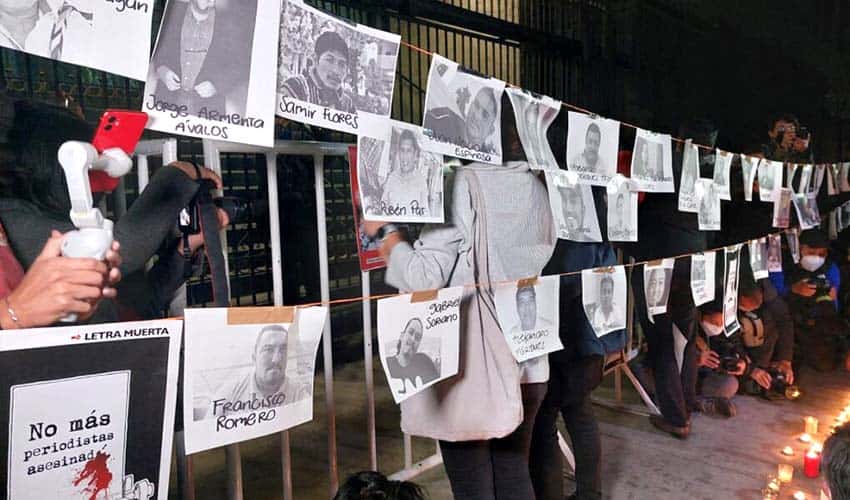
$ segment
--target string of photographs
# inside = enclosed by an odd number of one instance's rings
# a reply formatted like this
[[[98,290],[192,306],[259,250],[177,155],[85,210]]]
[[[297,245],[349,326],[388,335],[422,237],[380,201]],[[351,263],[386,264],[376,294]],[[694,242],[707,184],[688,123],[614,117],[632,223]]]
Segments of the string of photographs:
[[[766,279],[770,272],[782,271],[781,234],[786,235],[789,252],[795,262],[799,261],[799,229],[792,229],[718,249],[657,260],[498,283],[494,287],[496,313],[502,334],[516,361],[530,370],[548,354],[564,349],[559,337],[559,293],[561,276],[580,274],[583,306],[586,317],[598,338],[627,328],[628,282],[625,269],[642,265],[644,293],[648,319],[653,322],[655,316],[667,313],[675,260],[690,257],[690,288],[696,306],[717,300],[722,304],[724,332],[729,337],[741,328],[738,319],[738,294],[744,245],[748,247],[749,263],[754,279]],[[380,359],[394,400],[399,403],[433,385],[458,374],[460,353],[461,300],[468,285],[385,297],[378,300],[378,340]],[[718,270],[723,294],[716,298]],[[718,253],[722,258],[722,268],[718,268]],[[850,211],[850,201],[841,209]]]

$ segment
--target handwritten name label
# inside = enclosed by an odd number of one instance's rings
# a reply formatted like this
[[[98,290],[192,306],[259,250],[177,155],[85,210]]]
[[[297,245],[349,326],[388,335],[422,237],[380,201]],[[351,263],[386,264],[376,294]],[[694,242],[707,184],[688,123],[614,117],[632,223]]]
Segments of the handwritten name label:
[[[421,207],[418,200],[412,200],[407,207],[405,206],[397,204],[389,204],[383,201],[381,202],[379,207],[380,215],[396,217],[404,217],[408,215],[422,217],[427,215],[427,210],[423,207]]]
[[[148,3],[142,1],[134,0],[106,0],[107,3],[115,4],[114,7],[117,12],[136,11],[146,13],[148,12],[149,7]]]
[[[461,298],[443,300],[429,304],[428,309],[428,317],[426,317],[425,328],[430,329],[439,325],[452,323],[459,320],[459,309]]]
[[[278,111],[294,119],[298,120],[311,121],[319,123],[328,123],[338,125],[344,125],[349,129],[353,131],[359,129],[359,117],[356,112],[351,113],[292,99],[280,94],[278,105]]]

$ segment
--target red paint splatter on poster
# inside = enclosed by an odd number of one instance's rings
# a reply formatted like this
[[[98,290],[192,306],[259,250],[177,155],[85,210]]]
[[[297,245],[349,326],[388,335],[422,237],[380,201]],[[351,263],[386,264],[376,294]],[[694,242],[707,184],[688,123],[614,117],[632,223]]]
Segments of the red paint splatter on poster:
[[[77,476],[74,480],[74,486],[79,486],[82,482],[88,478],[87,486],[82,490],[84,494],[90,495],[88,500],[97,500],[97,497],[100,492],[106,492],[114,475],[109,471],[108,464],[109,454],[98,451],[95,457],[87,462],[83,470]]]

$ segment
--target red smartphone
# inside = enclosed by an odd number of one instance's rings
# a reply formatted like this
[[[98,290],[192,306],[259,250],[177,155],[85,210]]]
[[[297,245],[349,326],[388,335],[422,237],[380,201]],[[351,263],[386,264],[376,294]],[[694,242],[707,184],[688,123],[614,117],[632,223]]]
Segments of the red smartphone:
[[[111,148],[120,148],[128,154],[132,155],[148,121],[148,115],[140,111],[109,109],[103,113],[91,143],[99,153]],[[113,191],[117,186],[120,179],[111,177],[102,171],[90,171],[89,175],[93,192]]]

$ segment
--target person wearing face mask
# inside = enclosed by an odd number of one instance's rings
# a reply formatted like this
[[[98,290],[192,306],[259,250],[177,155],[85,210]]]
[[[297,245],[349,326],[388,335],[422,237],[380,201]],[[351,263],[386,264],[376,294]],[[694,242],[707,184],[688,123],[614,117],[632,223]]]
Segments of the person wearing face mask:
[[[786,296],[794,319],[796,340],[801,361],[818,370],[827,371],[835,368],[838,354],[842,356],[845,367],[850,367],[850,359],[846,355],[846,329],[837,312],[837,299],[840,282],[840,272],[837,266],[829,257],[829,242],[825,234],[816,228],[801,233],[799,238],[800,246],[800,263],[786,273],[770,275],[780,293]]]
[[[699,368],[697,408],[701,413],[729,418],[736,414],[736,407],[731,400],[738,391],[739,383],[737,376],[743,374],[747,367],[742,348],[731,337],[727,339],[724,332],[722,308],[716,300],[699,308],[700,324],[699,333],[695,341],[698,354],[697,364]],[[733,357],[737,355],[739,359],[734,362],[725,361],[717,351],[722,351],[724,357]]]

